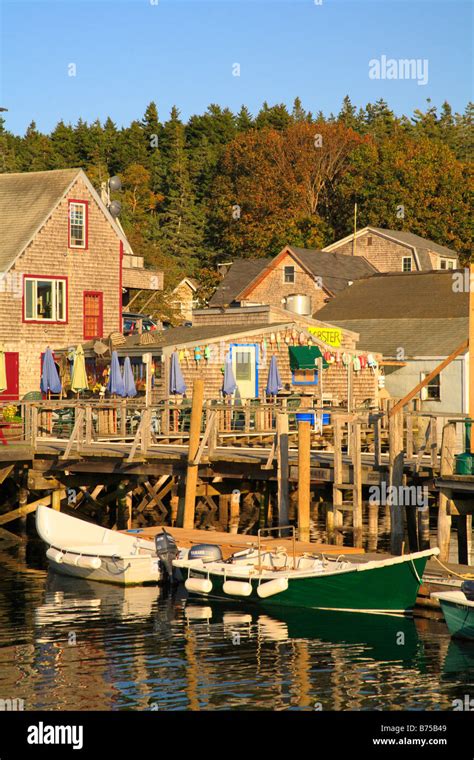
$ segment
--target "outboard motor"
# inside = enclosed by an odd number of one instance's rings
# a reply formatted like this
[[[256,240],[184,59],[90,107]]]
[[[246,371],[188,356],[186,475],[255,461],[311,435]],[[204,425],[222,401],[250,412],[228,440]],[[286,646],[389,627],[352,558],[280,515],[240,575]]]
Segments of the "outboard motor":
[[[155,536],[155,544],[156,554],[160,561],[163,571],[164,580],[168,583],[171,583],[173,578],[173,568],[172,563],[179,553],[176,542],[172,535],[162,528],[162,532]]]
[[[190,549],[188,553],[188,559],[200,559],[204,562],[218,561],[222,561],[222,553],[220,548],[218,545],[210,544],[197,544]]]
[[[470,580],[472,581],[464,581],[461,586],[461,590],[469,601],[474,601],[474,581]]]

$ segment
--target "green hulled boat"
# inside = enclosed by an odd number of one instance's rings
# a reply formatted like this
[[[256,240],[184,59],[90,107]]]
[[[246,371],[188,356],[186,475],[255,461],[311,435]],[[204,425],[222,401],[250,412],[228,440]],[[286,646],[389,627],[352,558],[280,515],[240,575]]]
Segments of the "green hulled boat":
[[[474,601],[468,599],[461,589],[460,591],[444,592],[435,592],[431,596],[439,600],[449,631],[453,637],[474,640]]]
[[[236,554],[224,561],[216,555],[217,546],[205,545],[181,551],[179,556],[173,563],[175,577],[183,582],[189,594],[216,599],[243,599],[266,607],[270,605],[311,609],[367,613],[410,614],[414,606],[424,570],[428,558],[439,553],[438,548],[381,560],[352,562],[341,556],[335,560],[306,555],[289,557],[286,552],[263,552],[253,548]]]

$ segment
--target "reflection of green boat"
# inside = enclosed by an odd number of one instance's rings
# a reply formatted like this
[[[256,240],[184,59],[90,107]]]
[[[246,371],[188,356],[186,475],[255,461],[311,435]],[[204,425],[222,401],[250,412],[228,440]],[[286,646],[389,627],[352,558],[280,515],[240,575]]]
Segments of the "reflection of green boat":
[[[353,563],[345,560],[331,561],[308,556],[292,557],[276,552],[261,552],[253,549],[235,554],[230,560],[214,559],[209,560],[205,555],[206,547],[194,547],[201,550],[201,556],[194,556],[192,548],[187,555],[184,549],[173,565],[183,581],[188,592],[202,597],[225,599],[242,597],[261,606],[274,605],[286,607],[354,612],[403,614],[410,613],[415,605],[417,594],[428,557],[438,553],[437,549],[424,551],[377,561]]]
[[[405,617],[340,612],[336,614],[332,611],[322,610],[302,610],[294,608],[266,608],[262,604],[257,613],[254,606],[239,601],[231,606],[227,603],[215,601],[205,607],[199,606],[197,601],[190,601],[186,606],[185,614],[188,620],[206,620],[214,624],[222,623],[233,630],[239,630],[239,626],[252,627],[259,637],[266,641],[307,640],[317,640],[334,644],[363,647],[363,656],[380,661],[399,661],[408,665],[418,656],[422,665],[423,649],[413,618]]]
[[[474,640],[474,602],[467,599],[463,591],[454,591],[450,592],[436,592],[431,596],[439,600],[449,631],[453,637]]]
[[[447,675],[452,674],[462,674],[462,676],[467,682],[474,677],[474,645],[471,641],[459,639],[450,639],[449,646],[446,655],[443,667],[443,673]]]

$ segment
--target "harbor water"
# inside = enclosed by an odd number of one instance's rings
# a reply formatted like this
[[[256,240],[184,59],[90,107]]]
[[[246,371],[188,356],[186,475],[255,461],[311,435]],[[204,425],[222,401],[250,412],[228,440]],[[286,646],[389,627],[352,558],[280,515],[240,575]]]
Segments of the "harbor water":
[[[172,595],[156,587],[123,588],[48,574],[43,546],[37,539],[26,538],[20,544],[0,542],[0,706],[4,709],[47,710],[277,710],[412,710],[449,711],[474,692],[474,643],[451,640],[444,621],[387,616],[281,610],[276,607],[256,609],[237,601],[224,605],[208,601],[190,603],[180,589]]]

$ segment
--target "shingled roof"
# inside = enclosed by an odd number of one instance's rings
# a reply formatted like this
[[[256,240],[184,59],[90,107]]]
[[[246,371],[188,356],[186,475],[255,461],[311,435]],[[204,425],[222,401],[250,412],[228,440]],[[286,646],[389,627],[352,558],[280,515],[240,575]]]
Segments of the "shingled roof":
[[[209,302],[209,306],[221,306],[228,305],[238,300],[239,295],[269,264],[274,259],[264,258],[259,259],[239,259],[234,262],[221,282]]]
[[[132,252],[126,237],[111,215],[81,168],[74,168],[47,171],[0,174],[0,219],[2,234],[0,252],[0,273],[7,272],[44,224],[78,177],[80,175],[125,246],[125,251]]]
[[[464,317],[468,315],[468,305],[469,295],[466,291],[459,293],[454,286],[454,278],[464,274],[461,270],[432,270],[426,272],[404,273],[380,273],[357,281],[317,312],[317,318],[326,321],[357,319],[386,319],[417,318],[428,319]]]
[[[368,276],[377,271],[364,257],[354,257],[342,254],[326,253],[317,249],[306,249],[293,246],[287,246],[277,255],[280,256],[285,251],[291,253],[298,262],[315,277],[322,278],[323,287],[333,295],[348,287],[348,283],[360,278]],[[209,302],[209,306],[224,306],[240,300],[242,294],[252,288],[253,283],[264,276],[266,268],[270,274],[275,258],[241,259],[234,262]]]
[[[407,358],[418,356],[447,356],[468,337],[468,318],[469,292],[458,292],[453,277],[465,274],[460,270],[434,270],[425,272],[409,273],[386,273],[359,280],[317,312],[317,317],[360,334],[358,348],[374,350],[381,353],[386,357],[397,357],[397,350],[402,346]]]
[[[71,169],[35,172],[0,174],[0,217],[2,229],[2,238],[0,252],[0,272],[8,271],[17,257],[28,244],[66,192],[81,170],[76,168]]]

